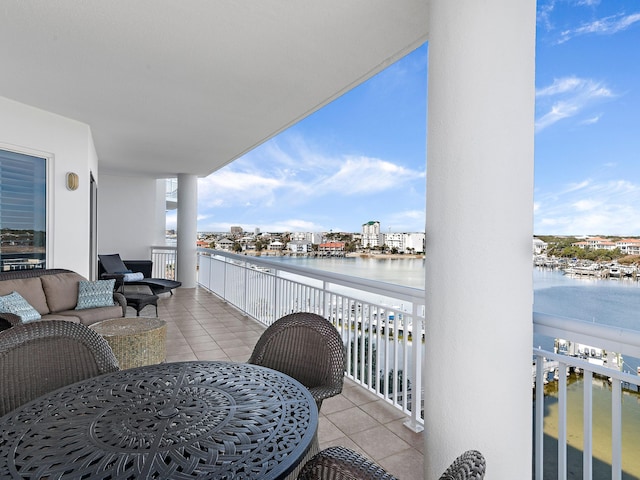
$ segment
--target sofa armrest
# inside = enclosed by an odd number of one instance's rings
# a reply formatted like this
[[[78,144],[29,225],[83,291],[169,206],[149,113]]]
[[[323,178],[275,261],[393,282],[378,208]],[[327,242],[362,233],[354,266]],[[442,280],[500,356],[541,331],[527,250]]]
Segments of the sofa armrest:
[[[126,316],[127,302],[125,297],[122,293],[114,292],[113,296],[114,300],[114,302],[120,305],[122,309],[123,314],[121,315],[124,317]]]

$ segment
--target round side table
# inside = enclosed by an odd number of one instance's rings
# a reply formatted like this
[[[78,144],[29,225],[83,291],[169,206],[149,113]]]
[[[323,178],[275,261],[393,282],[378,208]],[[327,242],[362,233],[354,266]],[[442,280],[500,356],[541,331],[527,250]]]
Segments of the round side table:
[[[161,363],[166,360],[166,321],[156,318],[147,318],[138,317],[134,318],[118,318],[97,322],[89,327],[106,339],[118,360],[120,369],[125,369]]]

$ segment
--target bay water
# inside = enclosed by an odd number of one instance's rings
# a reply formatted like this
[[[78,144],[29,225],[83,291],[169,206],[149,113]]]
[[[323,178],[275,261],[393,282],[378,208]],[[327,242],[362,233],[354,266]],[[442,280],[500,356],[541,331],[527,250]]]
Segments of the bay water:
[[[640,281],[629,279],[604,279],[566,276],[561,270],[532,267],[534,294],[534,311],[635,330],[640,330]],[[333,257],[329,258],[297,257],[274,257],[278,261],[287,264],[322,270],[423,289],[425,285],[424,259],[410,258]],[[611,479],[611,388],[606,380],[594,379],[593,392],[593,467],[594,479]],[[622,404],[623,426],[622,458],[623,462],[623,479],[640,479],[640,396],[636,393],[624,391]],[[581,378],[573,375],[568,381],[568,409],[567,414],[569,478],[582,478],[582,397],[583,383]],[[556,384],[552,381],[545,390],[545,445],[544,449],[545,467],[545,478],[556,478],[558,405]],[[635,373],[640,361],[634,358],[624,357],[623,370]],[[553,339],[535,335],[534,345],[553,350]]]

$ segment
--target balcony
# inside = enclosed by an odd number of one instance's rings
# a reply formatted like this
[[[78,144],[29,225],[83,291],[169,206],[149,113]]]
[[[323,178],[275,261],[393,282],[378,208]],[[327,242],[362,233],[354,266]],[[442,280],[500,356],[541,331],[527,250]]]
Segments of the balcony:
[[[407,416],[375,395],[359,387],[355,382],[347,380],[341,395],[325,400],[320,413],[319,438],[321,448],[336,445],[344,445],[360,452],[375,460],[397,476],[406,480],[423,479],[422,451],[423,447],[422,433],[414,433],[403,425]],[[196,289],[177,289],[173,296],[166,295],[159,303],[159,316],[167,321],[167,361],[210,360],[236,361],[243,362],[248,359],[255,343],[265,327],[203,288],[198,286]],[[154,315],[152,306],[149,314]]]
[[[330,318],[342,334],[347,348],[347,379],[342,395],[326,401],[322,408],[319,439],[322,447],[340,444],[359,450],[402,479],[423,478],[423,400],[422,377],[424,353],[424,291],[282,264],[267,260],[199,248],[199,286],[195,289],[181,289],[160,303],[160,315],[169,320],[168,361],[200,359],[246,361],[266,324],[291,311],[312,311]],[[622,395],[638,389],[639,377],[548,348],[534,348],[534,387],[532,403],[534,415],[534,478],[567,478],[567,471],[588,478],[628,478],[629,472],[637,469],[627,443],[623,443],[626,418],[622,414]],[[610,384],[612,404],[607,420],[612,426],[608,446],[602,456],[602,439],[592,433],[600,415],[593,407],[594,399],[586,388],[581,403],[568,405],[567,377],[559,375],[557,381],[558,422],[553,437],[546,433],[544,413],[555,397],[549,397],[543,402],[545,368],[552,364],[560,373],[569,368],[580,370],[584,384],[591,384],[598,377]],[[640,333],[580,321],[534,313],[533,326],[537,334],[597,346],[610,352],[640,358]],[[584,411],[580,435],[586,439],[577,445],[567,421],[567,412],[573,408]],[[412,348],[419,343],[423,348]]]

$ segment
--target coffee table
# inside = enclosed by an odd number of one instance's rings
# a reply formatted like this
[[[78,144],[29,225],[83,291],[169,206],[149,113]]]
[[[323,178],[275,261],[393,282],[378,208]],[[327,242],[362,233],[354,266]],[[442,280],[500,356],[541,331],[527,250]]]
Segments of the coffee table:
[[[127,306],[132,306],[136,310],[137,316],[140,316],[140,312],[145,306],[150,305],[155,306],[156,314],[156,318],[158,315],[158,306],[157,308],[158,295],[153,294],[137,293],[124,293],[127,302]]]
[[[106,339],[118,360],[121,370],[164,362],[166,358],[166,321],[156,318],[147,318],[141,317],[129,318],[125,317],[106,320],[96,323],[89,327]]]

